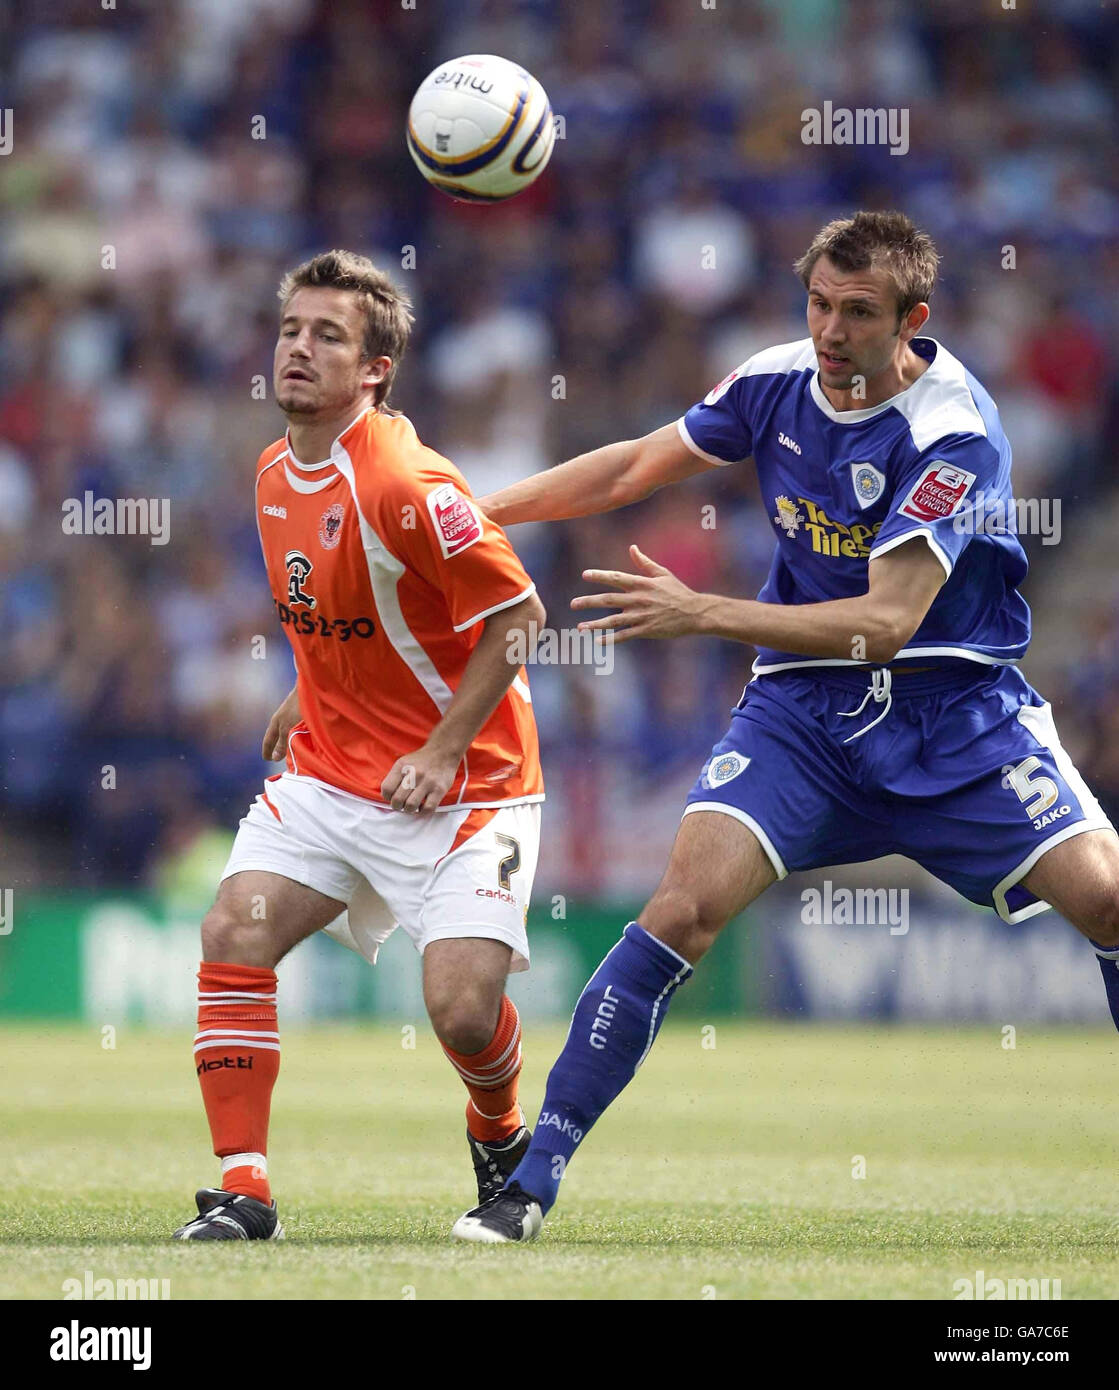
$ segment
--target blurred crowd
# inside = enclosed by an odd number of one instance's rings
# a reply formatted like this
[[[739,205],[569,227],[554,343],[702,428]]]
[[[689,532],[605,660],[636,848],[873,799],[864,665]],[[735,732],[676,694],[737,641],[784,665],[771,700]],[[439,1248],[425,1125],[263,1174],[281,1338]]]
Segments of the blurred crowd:
[[[9,877],[45,885],[155,884],[199,838],[233,830],[267,771],[258,750],[269,716],[292,682],[292,663],[264,582],[250,497],[255,458],[284,427],[270,394],[278,280],[285,267],[333,245],[368,253],[413,294],[418,328],[393,394],[424,440],[459,463],[478,496],[581,451],[669,423],[754,350],[804,335],[803,292],[790,267],[822,222],[860,207],[902,207],[935,237],[944,261],[929,331],[966,362],[996,398],[1015,452],[1017,495],[1063,498],[1065,540],[1114,505],[1119,476],[1111,443],[1119,431],[1119,192],[1114,161],[1119,15],[1089,0],[1054,0],[1049,6],[870,0],[444,0],[139,0],[110,10],[76,0],[44,0],[0,18],[10,150],[0,161],[0,796]],[[645,892],[694,774],[742,690],[752,653],[726,642],[619,647],[612,676],[564,666],[531,670],[549,786],[540,890],[580,896]],[[559,627],[586,566],[624,566],[630,540],[696,587],[751,597],[767,571],[773,540],[749,470],[731,468],[665,492],[627,513],[510,532]],[[530,191],[500,208],[460,206],[425,186],[406,153],[402,130],[412,90],[440,59],[472,51],[516,58],[542,80],[563,123],[549,171]],[[1079,675],[1063,681],[1058,716],[1113,813],[1119,808],[1119,669],[1115,583],[1105,583],[1089,606],[1069,614]],[[823,103],[910,109],[910,150],[804,145],[800,112]],[[63,535],[61,505],[85,495],[171,498],[171,539]],[[1039,612],[1063,601],[1042,570],[1027,593]]]

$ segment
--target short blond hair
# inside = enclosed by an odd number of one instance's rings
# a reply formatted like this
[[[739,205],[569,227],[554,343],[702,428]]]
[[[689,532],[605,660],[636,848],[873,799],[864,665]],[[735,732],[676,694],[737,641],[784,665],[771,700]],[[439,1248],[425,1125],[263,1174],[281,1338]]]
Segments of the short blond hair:
[[[285,307],[297,289],[312,287],[323,287],[352,292],[357,295],[365,321],[362,349],[363,361],[384,355],[391,359],[392,365],[383,380],[376,385],[374,399],[377,407],[386,402],[398,367],[408,344],[413,321],[410,298],[366,257],[349,251],[335,249],[316,256],[283,275],[277,295]]]

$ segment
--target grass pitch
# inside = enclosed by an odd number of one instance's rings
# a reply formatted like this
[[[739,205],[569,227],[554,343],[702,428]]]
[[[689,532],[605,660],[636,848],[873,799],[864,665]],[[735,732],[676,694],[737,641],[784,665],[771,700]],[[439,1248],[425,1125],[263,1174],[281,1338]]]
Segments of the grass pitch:
[[[407,1051],[389,1026],[287,1032],[273,1110],[272,1177],[289,1239],[276,1245],[171,1245],[166,1238],[193,1210],[193,1189],[219,1182],[190,1061],[190,1037],[120,1031],[115,1050],[103,1050],[99,1028],[2,1027],[0,1087],[0,1297],[58,1299],[67,1278],[170,1279],[171,1298],[947,1299],[961,1277],[1060,1278],[1063,1298],[1119,1298],[1119,1223],[1109,1196],[1114,1186],[1113,1039],[1099,1031],[1018,1032],[1016,1049],[1004,1050],[998,1027],[944,1030],[719,1023],[714,1034],[670,1020],[637,1079],[585,1141],[539,1242],[525,1247],[466,1247],[448,1241],[449,1225],[474,1200],[459,1085],[428,1031]],[[563,1030],[529,1027],[522,1094],[533,1117]]]

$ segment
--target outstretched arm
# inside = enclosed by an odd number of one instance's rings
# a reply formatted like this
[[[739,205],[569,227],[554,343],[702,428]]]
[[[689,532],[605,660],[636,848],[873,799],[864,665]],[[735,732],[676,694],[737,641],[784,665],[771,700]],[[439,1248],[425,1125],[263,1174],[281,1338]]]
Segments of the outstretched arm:
[[[621,611],[579,625],[580,629],[613,630],[617,642],[636,637],[662,638],[690,634],[714,635],[737,641],[815,657],[835,657],[887,664],[918,629],[946,577],[943,565],[919,537],[868,563],[868,591],[859,597],[796,605],[767,603],[696,593],[632,545],[629,550],[640,573],[588,570],[582,576],[589,581],[607,585],[619,592],[576,597],[571,603],[574,609],[613,607]]]
[[[503,526],[524,522],[560,520],[606,512],[641,500],[663,485],[682,480],[714,467],[685,446],[674,422],[639,439],[610,444],[543,471],[478,500],[477,505],[493,520]]]

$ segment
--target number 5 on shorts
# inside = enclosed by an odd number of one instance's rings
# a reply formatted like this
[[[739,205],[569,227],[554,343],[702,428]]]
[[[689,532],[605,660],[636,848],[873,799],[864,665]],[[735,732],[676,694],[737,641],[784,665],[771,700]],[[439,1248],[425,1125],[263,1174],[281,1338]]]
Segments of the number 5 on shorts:
[[[1050,777],[1033,775],[1042,765],[1039,758],[1031,756],[1016,766],[1008,766],[1003,769],[1002,786],[1014,791],[1023,804],[1033,799],[1032,804],[1026,807],[1026,815],[1035,819],[1047,810],[1057,801],[1059,794],[1058,786]]]

